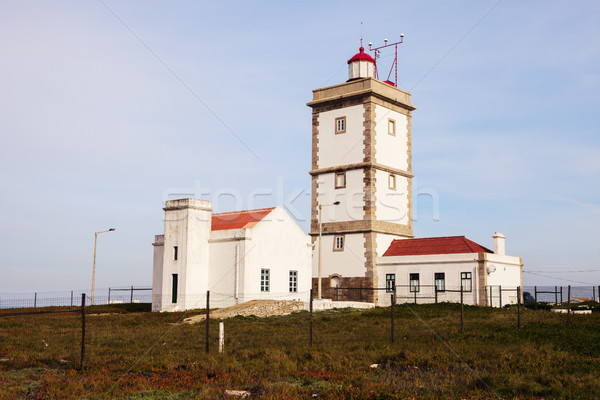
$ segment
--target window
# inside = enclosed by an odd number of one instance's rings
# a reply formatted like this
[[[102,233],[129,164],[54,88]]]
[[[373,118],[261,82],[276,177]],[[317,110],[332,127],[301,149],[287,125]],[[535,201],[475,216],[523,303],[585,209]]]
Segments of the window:
[[[178,274],[172,274],[172,303],[177,303],[178,291]]]
[[[332,277],[330,282],[331,286],[332,287],[336,288],[341,287],[341,281],[340,277],[336,276]]]
[[[343,235],[338,235],[334,236],[334,246],[333,251],[343,251],[344,249],[345,236]]]
[[[393,292],[395,287],[395,274],[386,274],[386,292]]]
[[[411,273],[409,277],[410,283],[410,292],[419,292],[420,288],[419,279],[419,274],[417,273]]]
[[[445,273],[435,273],[434,276],[435,287],[437,291],[445,291]]]
[[[346,187],[346,173],[344,172],[337,172],[335,175],[335,188],[337,189]]]
[[[396,125],[395,120],[391,119],[388,119],[388,134],[394,136],[396,135]]]
[[[261,269],[261,279],[260,288],[261,292],[269,292],[270,290],[270,270],[268,269]]]
[[[178,246],[174,246],[173,260],[178,260]]]
[[[461,285],[463,289],[463,291],[471,292],[472,290],[472,273],[470,272],[461,272]]]
[[[396,190],[396,176],[392,174],[389,174],[389,189],[394,190]]]
[[[289,292],[292,293],[297,293],[298,289],[297,288],[297,282],[298,272],[293,270],[289,271]]]
[[[338,134],[345,133],[346,131],[346,117],[335,118],[335,133]]]

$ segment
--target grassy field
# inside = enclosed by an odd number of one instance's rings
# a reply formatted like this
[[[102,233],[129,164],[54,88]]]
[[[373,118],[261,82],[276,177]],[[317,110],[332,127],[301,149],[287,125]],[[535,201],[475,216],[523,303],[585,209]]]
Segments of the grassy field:
[[[98,306],[89,309],[85,370],[79,371],[81,316],[76,314],[54,314],[0,318],[0,399],[100,399],[176,399],[221,398],[225,389],[249,390],[254,398],[277,399],[327,398],[332,399],[376,399],[417,398],[421,399],[554,398],[600,398],[600,314],[572,316],[570,325],[566,325],[566,316],[543,311],[522,310],[522,329],[516,329],[516,310],[465,307],[465,331],[460,331],[460,306],[452,304],[433,305],[400,305],[395,308],[396,342],[390,342],[390,308],[381,308],[365,311],[339,310],[314,313],[314,345],[308,346],[308,312],[262,319],[240,317],[225,321],[226,353],[217,355],[218,321],[211,321],[211,354],[204,354],[204,324],[194,326],[178,324],[184,313],[149,313],[147,305]]]

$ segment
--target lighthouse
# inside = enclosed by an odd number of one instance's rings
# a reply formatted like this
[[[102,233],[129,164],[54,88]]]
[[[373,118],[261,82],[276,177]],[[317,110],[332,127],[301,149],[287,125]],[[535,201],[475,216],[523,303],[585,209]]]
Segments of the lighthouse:
[[[311,219],[311,234],[313,245],[313,288],[316,294],[320,285],[323,298],[333,298],[336,286],[371,289],[378,286],[376,259],[384,253],[394,239],[412,238],[412,188],[411,113],[415,109],[410,100],[410,93],[397,88],[393,82],[384,82],[377,79],[376,59],[369,55],[361,45],[358,52],[348,60],[348,80],[344,83],[314,90],[312,100],[307,104],[312,110]],[[345,294],[344,298],[378,303],[376,291],[366,290],[363,294],[359,290]]]

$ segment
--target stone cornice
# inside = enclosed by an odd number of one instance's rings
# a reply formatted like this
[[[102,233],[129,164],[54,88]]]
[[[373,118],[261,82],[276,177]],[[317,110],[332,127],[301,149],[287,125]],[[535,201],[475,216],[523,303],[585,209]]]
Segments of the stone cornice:
[[[411,238],[414,237],[411,227],[407,225],[384,221],[372,220],[356,220],[352,221],[330,222],[322,223],[322,235],[330,235],[352,233],[366,233],[370,232],[388,234]],[[318,225],[318,221],[312,221],[310,236],[318,236],[319,232]]]
[[[338,166],[327,168],[315,169],[310,171],[309,174],[312,176],[328,173],[340,172],[359,169],[370,169],[370,168],[410,178],[414,178],[413,174],[407,171],[386,166],[376,163],[370,163],[364,162],[362,163],[350,164]]]
[[[313,100],[307,103],[308,106],[313,107],[325,103],[337,101],[344,99],[371,95],[391,103],[402,108],[412,111],[416,109],[410,102],[410,93],[404,91],[375,79],[371,78],[366,78],[324,88],[313,90]]]

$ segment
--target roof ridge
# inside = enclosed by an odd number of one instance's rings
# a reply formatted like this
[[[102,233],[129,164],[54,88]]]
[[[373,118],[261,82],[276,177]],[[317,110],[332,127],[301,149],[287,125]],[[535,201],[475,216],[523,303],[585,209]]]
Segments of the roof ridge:
[[[254,212],[269,211],[274,209],[277,207],[271,207],[269,208],[254,209],[248,210],[233,211],[218,213],[214,213],[211,215],[215,216],[220,215],[234,214],[247,213]]]

